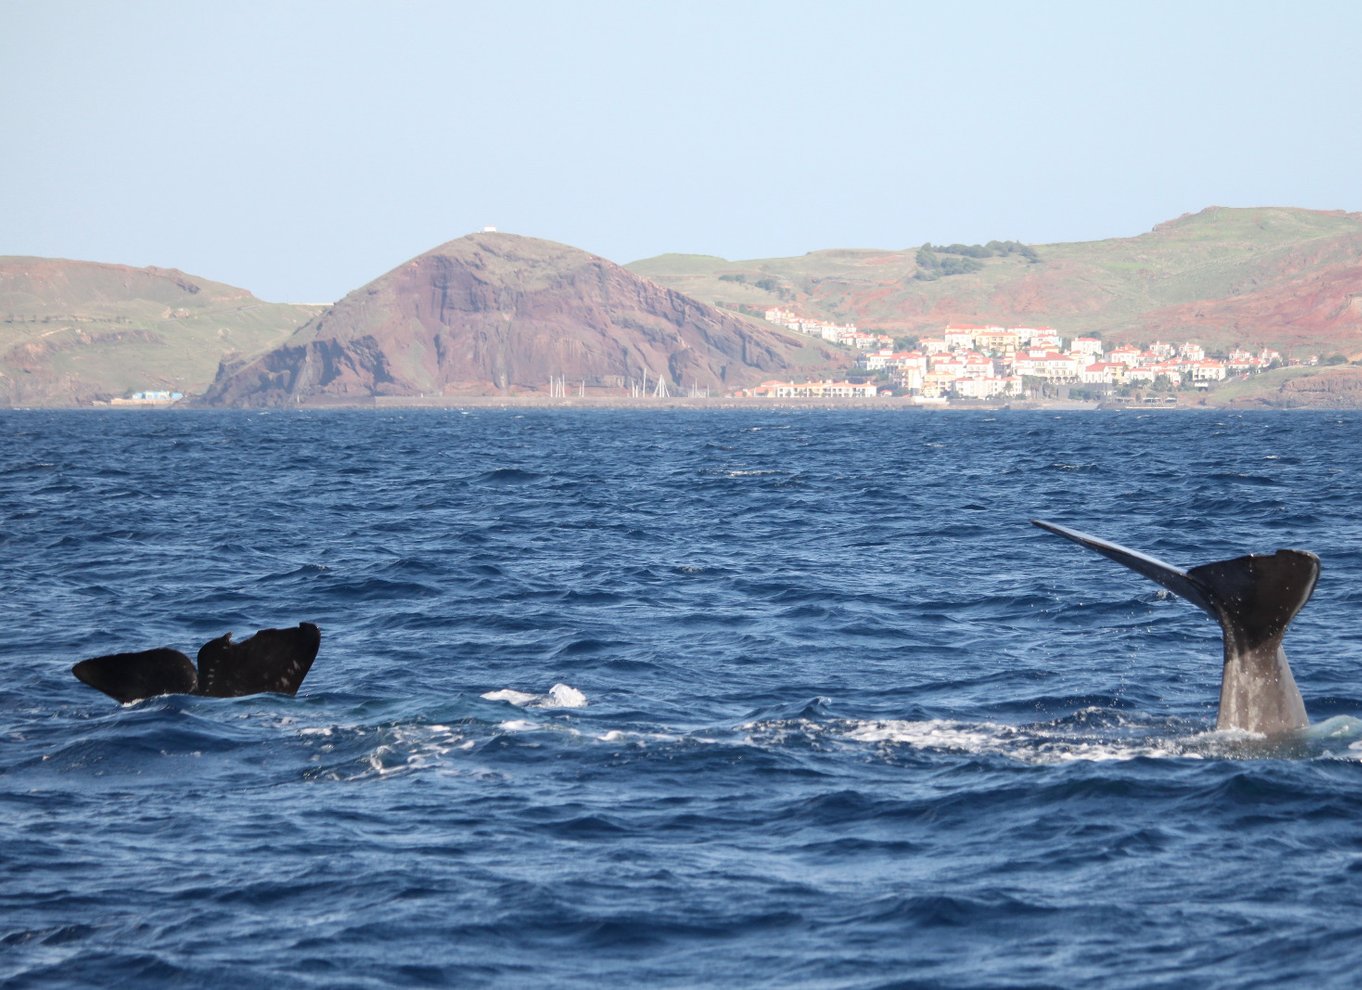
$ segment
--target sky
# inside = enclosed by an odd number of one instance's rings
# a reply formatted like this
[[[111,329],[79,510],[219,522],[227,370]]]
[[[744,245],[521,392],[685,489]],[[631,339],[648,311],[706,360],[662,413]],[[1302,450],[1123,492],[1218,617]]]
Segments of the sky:
[[[828,248],[900,249],[924,244],[1014,239],[1037,244],[1135,236],[1166,220],[1213,205],[1362,210],[1362,5],[1350,0],[1082,0],[897,0],[212,0],[0,0],[0,253],[179,268],[281,302],[330,302],[433,247],[486,226],[570,244],[622,264],[672,251],[742,259],[793,256]]]

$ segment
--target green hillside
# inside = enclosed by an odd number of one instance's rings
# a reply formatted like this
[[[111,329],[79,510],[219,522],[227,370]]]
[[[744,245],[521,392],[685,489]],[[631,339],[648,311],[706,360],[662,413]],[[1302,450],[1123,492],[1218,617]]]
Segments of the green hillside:
[[[262,302],[247,291],[170,270],[7,256],[0,259],[0,403],[7,405],[82,405],[148,389],[178,390],[187,394],[200,391],[210,383],[224,354],[249,355],[276,346],[322,307]]]
[[[1031,254],[986,252],[987,245],[933,245],[924,255],[922,246],[899,249],[817,251],[799,257],[737,261],[699,256],[666,255],[633,263],[631,270],[698,298],[754,313],[776,305],[810,316],[908,334],[934,333],[950,322],[1054,326],[1067,334],[1099,334],[1108,340],[1138,342],[1179,336],[1204,342],[1208,347],[1273,346],[1294,353],[1337,351],[1351,356],[1362,352],[1362,315],[1351,302],[1362,290],[1362,215],[1283,208],[1241,209],[1213,208],[1163,224],[1142,236],[1090,242],[1030,246]],[[942,274],[943,258],[968,271]]]

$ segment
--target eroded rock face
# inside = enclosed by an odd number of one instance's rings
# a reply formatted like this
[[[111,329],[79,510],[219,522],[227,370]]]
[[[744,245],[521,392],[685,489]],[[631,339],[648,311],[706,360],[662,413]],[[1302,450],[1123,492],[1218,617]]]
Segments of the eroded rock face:
[[[1352,367],[1328,368],[1316,375],[1292,379],[1284,382],[1274,404],[1286,407],[1304,407],[1322,409],[1353,409],[1362,408],[1362,368]]]
[[[223,367],[203,401],[210,404],[261,405],[388,396],[548,393],[551,377],[598,387],[664,377],[671,389],[727,390],[812,363],[837,364],[837,355],[781,332],[728,314],[653,283],[597,256],[555,243],[508,234],[486,233],[464,237],[428,252],[350,294],[300,329],[287,344],[245,363]]]

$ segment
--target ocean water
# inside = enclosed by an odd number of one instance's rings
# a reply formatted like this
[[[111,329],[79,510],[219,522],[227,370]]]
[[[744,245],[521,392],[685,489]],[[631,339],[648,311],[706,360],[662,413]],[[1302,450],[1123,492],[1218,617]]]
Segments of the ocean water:
[[[439,410],[403,412],[0,412],[0,983],[7,987],[1162,987],[1355,986],[1362,957],[1362,416],[1307,413],[957,413]],[[1324,574],[1286,642],[1314,726],[1286,744],[1213,731],[1220,667],[1219,630],[1196,609],[1112,563],[1027,525],[1050,518],[1186,565],[1290,546],[1319,553]],[[86,656],[168,644],[191,653],[211,637],[303,621],[323,627],[322,650],[298,697],[158,698],[122,707],[73,679],[69,665]]]

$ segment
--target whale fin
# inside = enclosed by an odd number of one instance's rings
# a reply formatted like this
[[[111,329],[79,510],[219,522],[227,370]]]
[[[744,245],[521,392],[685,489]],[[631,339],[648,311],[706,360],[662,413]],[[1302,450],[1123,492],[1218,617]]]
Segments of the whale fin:
[[[1040,520],[1031,520],[1033,525],[1066,538],[1105,556],[1151,579],[1216,617],[1216,610],[1208,598],[1203,584],[1190,577],[1187,571],[1153,557],[1060,525]]]
[[[73,666],[72,672],[79,680],[124,704],[158,695],[192,693],[196,687],[197,678],[194,666],[185,654],[169,647],[144,651],[109,655],[83,660]]]
[[[1320,561],[1313,553],[1283,549],[1269,555],[1251,555],[1183,570],[1142,553],[1049,522],[1031,520],[1036,526],[1089,548],[1153,580],[1207,612],[1222,626],[1224,661],[1217,729],[1244,729],[1268,734],[1304,728],[1309,723],[1304,704],[1291,672],[1282,643],[1287,627],[1311,596],[1319,575]]]
[[[260,630],[248,639],[234,644],[231,632],[207,643],[198,652],[198,682],[195,693],[206,696],[229,697],[265,692],[294,695],[308,673],[320,647],[320,630],[315,624],[304,622],[293,628]]]

